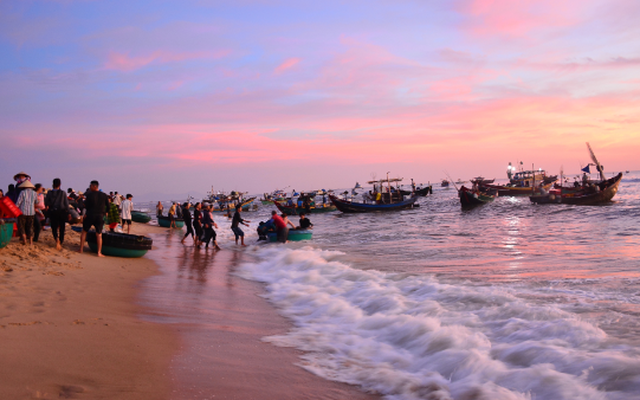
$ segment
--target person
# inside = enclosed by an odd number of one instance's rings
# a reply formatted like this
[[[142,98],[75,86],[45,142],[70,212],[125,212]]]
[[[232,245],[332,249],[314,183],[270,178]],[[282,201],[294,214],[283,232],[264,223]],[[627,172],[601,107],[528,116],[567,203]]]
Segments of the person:
[[[113,198],[113,203],[115,204],[119,211],[121,211],[121,205],[123,200],[121,195],[116,191],[115,192]]]
[[[110,232],[115,232],[115,229],[120,221],[120,212],[118,208],[113,200],[109,199],[108,214],[108,218],[109,228]]]
[[[272,216],[271,220],[275,226],[276,230],[277,238],[278,242],[285,243],[287,239],[288,233],[287,225],[282,218],[278,215],[276,211],[272,211]]]
[[[185,240],[190,234],[192,236],[195,246],[196,244],[196,237],[192,225],[192,219],[191,214],[189,210],[190,206],[190,202],[185,202],[182,206],[182,217],[184,221],[187,230],[181,241],[183,245]]]
[[[18,194],[15,188],[15,186],[14,184],[10,184],[9,183],[8,188],[6,195],[13,203],[16,203],[17,201]]]
[[[2,189],[0,189],[0,198],[4,197],[4,193]]]
[[[201,243],[203,232],[201,221],[202,221],[202,215],[201,211],[200,211],[202,207],[200,201],[194,205],[193,222],[193,227],[195,231],[194,244],[197,247],[199,247]]]
[[[121,206],[121,214],[123,229],[126,225],[126,234],[130,234],[132,219],[133,204],[132,199],[133,196],[131,194],[127,194],[125,200],[122,201]]]
[[[64,192],[60,189],[61,181],[58,177],[53,180],[53,189],[48,192],[45,198],[45,207],[49,219],[53,237],[56,243],[56,248],[58,251],[62,250],[62,245],[64,241],[66,224],[69,218],[69,202],[67,197]]]
[[[45,215],[43,212],[45,208],[45,201],[44,188],[41,183],[36,183],[34,189],[37,195],[38,199],[35,206],[34,227],[33,242],[38,242],[40,233],[43,225],[45,221]]]
[[[183,217],[182,213],[183,207],[179,205],[181,204],[175,203],[174,202],[176,217],[178,219],[183,219]]]
[[[309,219],[307,218],[306,217],[304,213],[301,213],[300,216],[299,225],[299,229],[312,229],[313,227],[313,225]]]
[[[237,246],[239,237],[240,238],[242,246],[246,246],[244,242],[244,233],[238,225],[242,224],[246,226],[250,226],[248,224],[249,220],[245,220],[241,218],[242,204],[237,204],[235,212],[232,219],[231,229],[235,236],[235,242]]]
[[[176,206],[174,202],[170,207],[168,214],[168,215],[170,222],[170,228],[177,228],[176,224],[175,223]]]
[[[102,232],[104,225],[104,218],[105,214],[109,208],[109,199],[107,195],[99,190],[99,182],[96,180],[92,180],[89,189],[84,195],[84,210],[85,214],[83,220],[83,228],[81,233],[79,253],[83,253],[84,245],[86,239],[86,235],[92,226],[95,227],[97,243],[97,251],[98,257],[105,257],[102,253]]]
[[[163,215],[163,210],[164,208],[161,201],[160,200],[156,206],[156,216],[158,217],[162,217]]]
[[[33,245],[33,235],[35,211],[35,207],[38,200],[34,185],[29,180],[25,180],[18,186],[21,190],[20,194],[17,200],[16,205],[22,213],[18,218],[18,233],[21,238],[23,245]]]
[[[205,243],[205,248],[208,248],[210,242],[212,239],[215,249],[216,250],[221,250],[217,243],[216,238],[217,235],[214,229],[214,226],[217,230],[218,226],[213,219],[212,209],[212,205],[208,205],[203,212],[202,217],[202,221],[204,233],[204,237],[202,241]]]

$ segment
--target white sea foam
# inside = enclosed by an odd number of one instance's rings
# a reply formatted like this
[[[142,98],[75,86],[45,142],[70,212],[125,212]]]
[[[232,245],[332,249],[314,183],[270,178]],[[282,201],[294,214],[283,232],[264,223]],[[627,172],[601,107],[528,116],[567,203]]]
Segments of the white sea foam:
[[[318,376],[362,386],[366,390],[379,392],[388,399],[479,399],[493,400],[640,399],[640,359],[637,348],[613,344],[601,329],[558,307],[526,301],[508,289],[498,287],[444,284],[429,276],[384,273],[379,271],[356,269],[339,261],[341,253],[308,248],[292,249],[280,245],[256,250],[259,263],[243,264],[238,273],[246,278],[266,283],[267,297],[295,326],[288,334],[264,339],[279,346],[295,347],[304,351],[300,365]]]

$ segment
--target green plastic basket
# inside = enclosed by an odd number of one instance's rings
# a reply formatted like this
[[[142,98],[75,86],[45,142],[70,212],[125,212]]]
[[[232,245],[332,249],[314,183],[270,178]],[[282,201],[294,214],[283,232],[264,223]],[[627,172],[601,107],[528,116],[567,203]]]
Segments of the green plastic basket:
[[[11,239],[13,234],[13,223],[2,223],[4,222],[0,223],[0,248],[7,246]]]

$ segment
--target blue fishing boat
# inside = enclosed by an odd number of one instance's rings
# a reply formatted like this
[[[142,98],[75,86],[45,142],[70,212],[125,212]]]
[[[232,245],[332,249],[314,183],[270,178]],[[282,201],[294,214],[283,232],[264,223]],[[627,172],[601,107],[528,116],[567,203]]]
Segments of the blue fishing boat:
[[[419,196],[415,196],[408,199],[393,203],[362,203],[344,200],[342,200],[330,194],[329,198],[339,211],[346,213],[359,213],[383,211],[394,211],[413,207]]]
[[[290,241],[297,241],[308,240],[312,239],[312,230],[301,229],[303,230],[289,230],[287,240]],[[269,242],[277,242],[277,232],[268,232],[267,234]]]

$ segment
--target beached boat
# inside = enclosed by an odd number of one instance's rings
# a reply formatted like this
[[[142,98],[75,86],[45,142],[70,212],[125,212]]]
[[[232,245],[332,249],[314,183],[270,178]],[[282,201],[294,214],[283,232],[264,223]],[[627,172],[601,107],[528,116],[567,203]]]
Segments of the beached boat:
[[[112,256],[131,258],[136,258],[144,256],[152,247],[153,240],[151,238],[139,235],[133,235],[121,233],[107,232],[102,232],[102,254]],[[86,239],[91,251],[97,252],[97,239],[95,230],[91,230],[87,232]]]
[[[471,208],[485,204],[494,201],[497,195],[497,190],[487,189],[489,190],[473,190],[462,186],[458,191],[460,202],[462,208]]]
[[[344,200],[338,198],[332,195],[328,196],[339,211],[346,213],[360,213],[384,211],[395,211],[403,209],[412,208],[419,197],[420,196],[414,196],[404,200],[391,203],[362,203]]]
[[[290,241],[297,241],[308,240],[312,239],[312,231],[303,229],[304,230],[289,230],[287,240]],[[269,242],[277,242],[277,232],[268,232],[267,234]]]
[[[507,168],[507,175],[509,179],[509,183],[505,185],[499,185],[484,183],[480,183],[481,188],[496,189],[499,196],[530,196],[535,193],[543,191],[548,191],[557,179],[557,175],[547,175],[546,171],[541,169],[535,170],[526,170],[522,169],[514,173],[516,169],[510,162]]]
[[[131,213],[132,221],[142,223],[147,223],[152,220],[151,219],[151,215],[150,217],[146,212],[133,210]]]
[[[157,221],[159,226],[162,227],[169,228],[170,226],[170,220],[168,216],[157,216]],[[175,218],[175,226],[180,229],[184,227],[184,221],[183,219]]]

